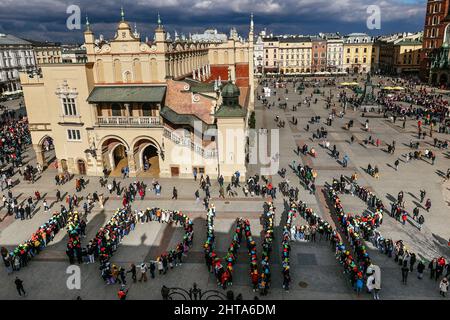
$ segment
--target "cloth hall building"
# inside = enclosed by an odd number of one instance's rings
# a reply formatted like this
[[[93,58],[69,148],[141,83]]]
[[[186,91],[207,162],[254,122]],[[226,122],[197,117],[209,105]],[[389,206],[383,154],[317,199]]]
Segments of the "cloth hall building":
[[[96,39],[88,20],[84,34],[87,62],[66,64],[43,64],[39,75],[20,74],[34,148],[39,164],[50,165],[43,149],[44,141],[53,139],[58,170],[76,174],[100,176],[105,169],[113,176],[128,170],[130,176],[169,177],[192,177],[193,172],[208,174],[211,178],[221,175],[228,179],[238,170],[243,178],[246,174],[247,127],[248,116],[254,105],[253,84],[253,17],[251,22],[248,40],[243,39],[233,32],[228,39],[221,42],[208,42],[177,37],[172,39],[165,30],[159,17],[153,42],[142,42],[139,33],[126,21],[122,10],[115,37],[109,41]]]

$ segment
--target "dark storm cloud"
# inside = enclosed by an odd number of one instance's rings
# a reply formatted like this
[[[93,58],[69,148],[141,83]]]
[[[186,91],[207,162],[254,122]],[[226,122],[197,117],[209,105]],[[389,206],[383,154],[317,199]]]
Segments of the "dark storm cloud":
[[[274,34],[289,33],[311,34],[313,33],[338,31],[342,33],[357,32],[367,32],[373,34],[421,30],[423,26],[426,0],[245,0],[125,0],[121,1],[111,0],[0,0],[0,32],[9,33],[31,39],[70,42],[82,42],[82,30],[71,31],[66,28],[67,6],[78,5],[81,11],[83,25],[87,14],[96,34],[104,34],[106,38],[113,36],[117,22],[120,20],[120,8],[123,4],[127,21],[137,25],[142,35],[151,37],[156,23],[157,12],[160,12],[166,29],[172,33],[175,29],[180,33],[198,32],[212,26],[224,32],[228,32],[231,26],[235,26],[245,37],[248,31],[249,14],[254,11],[256,28],[259,30],[265,27]],[[382,29],[371,31],[366,28],[367,10],[368,5],[377,5],[381,8]]]

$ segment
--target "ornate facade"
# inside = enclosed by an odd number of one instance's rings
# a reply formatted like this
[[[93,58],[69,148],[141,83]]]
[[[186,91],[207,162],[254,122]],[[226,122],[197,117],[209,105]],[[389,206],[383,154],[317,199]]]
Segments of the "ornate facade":
[[[0,33],[0,95],[5,92],[14,92],[21,89],[21,85],[19,79],[19,72],[23,71],[30,72],[36,69],[36,63],[33,51],[32,44],[29,42],[14,36]]]
[[[126,22],[122,11],[115,36],[111,41],[97,41],[88,21],[84,35],[88,63],[78,63],[42,66],[42,73],[37,76],[21,75],[33,144],[39,163],[47,164],[42,148],[43,141],[49,137],[54,140],[57,162],[59,170],[78,174],[101,175],[104,169],[115,175],[120,175],[123,170],[128,170],[131,176],[174,177],[191,177],[194,171],[215,177],[221,174],[225,177],[231,177],[237,169],[245,178],[246,170],[245,164],[247,116],[248,110],[252,109],[253,75],[253,22],[250,28],[249,41],[231,37],[226,43],[208,43],[170,37],[166,32],[159,17],[153,42],[142,42],[138,33]],[[237,144],[224,143],[228,134],[236,134]],[[234,100],[232,108],[222,108],[226,98]],[[214,74],[216,69],[228,71],[220,77]],[[226,89],[232,93],[222,99],[222,90]]]

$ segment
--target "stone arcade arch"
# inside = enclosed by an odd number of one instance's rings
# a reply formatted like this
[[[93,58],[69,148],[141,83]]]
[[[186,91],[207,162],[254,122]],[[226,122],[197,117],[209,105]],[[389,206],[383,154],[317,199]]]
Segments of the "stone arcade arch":
[[[120,176],[122,169],[128,166],[128,155],[129,147],[127,143],[119,137],[114,136],[105,137],[101,144],[102,158],[104,167],[109,171],[111,176]]]
[[[133,152],[134,160],[136,164],[136,170],[137,174],[142,176],[159,177],[160,171],[160,148],[157,142],[153,139],[149,137],[144,136],[136,139],[133,145]]]
[[[53,142],[53,138],[48,135],[44,135],[40,140],[37,145],[33,145],[36,155],[36,159],[37,163],[38,163],[44,167],[48,166],[55,158],[55,155]]]

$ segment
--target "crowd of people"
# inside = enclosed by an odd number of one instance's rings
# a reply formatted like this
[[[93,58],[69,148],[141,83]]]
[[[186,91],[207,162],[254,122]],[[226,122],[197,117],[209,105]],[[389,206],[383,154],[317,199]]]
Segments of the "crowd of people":
[[[31,259],[41,252],[54,238],[59,231],[64,228],[68,220],[67,212],[55,212],[49,220],[42,225],[31,235],[30,239],[20,244],[10,252],[4,247],[1,250],[4,263],[8,273],[19,270],[27,265]]]
[[[261,265],[258,269],[257,250],[256,243],[252,236],[249,219],[237,218],[236,221],[235,231],[233,235],[232,241],[228,248],[227,255],[222,259],[216,254],[216,248],[214,226],[214,220],[216,213],[214,205],[210,207],[207,214],[207,237],[204,246],[205,261],[209,272],[213,272],[217,280],[217,284],[224,289],[231,285],[233,280],[233,268],[237,260],[238,249],[240,248],[243,237],[246,239],[248,252],[250,259],[250,277],[254,292],[258,289],[261,295],[267,295],[271,283],[270,256],[272,250],[274,219],[275,209],[271,203],[265,203],[264,208],[264,213],[262,217],[263,223],[263,232]]]
[[[145,219],[138,216],[138,210],[132,211],[130,205],[117,211],[107,223],[97,233],[94,239],[90,241],[87,247],[87,253],[89,257],[89,261],[99,260],[100,264],[101,275],[106,284],[110,284],[119,283],[126,284],[124,268],[118,266],[110,261],[111,258],[124,237],[134,230],[138,222],[144,223]],[[192,245],[193,237],[193,221],[186,215],[179,211],[165,210],[158,208],[147,208],[145,212],[146,221],[157,221],[161,223],[171,223],[182,226],[185,232],[182,241],[179,242],[175,248],[161,254],[153,260],[146,262],[145,261],[140,264],[140,270],[141,276],[139,281],[147,281],[147,273],[149,268],[153,279],[155,277],[154,273],[157,267],[160,273],[166,273],[170,266],[171,270],[174,266],[182,265],[182,257],[186,255]],[[137,268],[133,263],[127,273],[132,273],[132,278],[135,283],[137,279]]]

